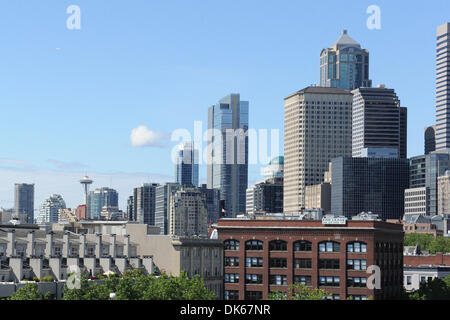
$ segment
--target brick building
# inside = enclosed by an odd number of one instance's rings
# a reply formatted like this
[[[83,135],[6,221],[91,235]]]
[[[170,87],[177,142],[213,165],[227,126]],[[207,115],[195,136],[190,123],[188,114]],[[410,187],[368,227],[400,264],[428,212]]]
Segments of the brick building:
[[[224,244],[225,289],[224,299],[248,300],[267,299],[271,291],[287,291],[289,284],[300,283],[310,287],[324,289],[330,294],[330,298],[343,300],[350,296],[356,299],[364,299],[370,297],[377,299],[392,299],[399,296],[403,283],[403,231],[401,225],[377,221],[345,221],[335,225],[323,224],[323,221],[309,221],[292,219],[271,219],[265,216],[264,220],[260,219],[220,219],[217,225],[218,237]],[[381,290],[367,289],[370,275],[366,270],[372,265],[378,265],[381,270]]]

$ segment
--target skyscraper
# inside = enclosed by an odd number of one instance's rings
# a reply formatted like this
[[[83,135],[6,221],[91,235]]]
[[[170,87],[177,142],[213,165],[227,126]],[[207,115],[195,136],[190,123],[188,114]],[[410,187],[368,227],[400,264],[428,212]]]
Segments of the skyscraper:
[[[305,206],[305,186],[322,184],[324,173],[328,170],[331,159],[343,156],[351,156],[352,122],[352,93],[336,88],[308,87],[285,98],[284,169],[284,211],[288,213],[300,213]]]
[[[169,231],[169,215],[170,203],[172,195],[181,188],[181,185],[176,183],[166,183],[166,184],[156,187],[155,198],[155,226],[160,227],[160,234],[167,235]]]
[[[436,68],[436,150],[438,151],[450,148],[450,79],[449,74],[450,62],[449,58],[450,54],[450,22],[437,27],[437,45]]]
[[[56,194],[52,194],[46,199],[44,201],[40,208],[39,215],[37,219],[37,223],[45,223],[58,222],[58,213],[59,209],[65,209],[66,205],[61,195]]]
[[[118,207],[118,194],[116,190],[106,187],[102,187],[104,188],[99,188],[93,191],[90,191],[88,195],[88,200],[87,209],[89,213],[88,218],[93,220],[100,219],[101,215],[102,208],[105,206],[110,207]]]
[[[133,208],[134,212],[133,216],[135,216],[136,220],[140,223],[151,225],[155,225],[155,220],[156,188],[160,185],[155,183],[144,183],[141,187],[134,188],[134,192],[133,197],[134,203]]]
[[[15,184],[15,214],[18,215],[23,215],[23,214],[27,215],[27,223],[34,223],[34,184]]]
[[[175,172],[176,182],[182,185],[189,185],[193,186],[198,187],[199,181],[199,152],[194,146],[194,142],[186,142],[179,146],[175,167]]]
[[[220,189],[221,200],[225,200],[225,206],[226,216],[231,217],[241,213],[245,213],[247,181],[248,177],[248,138],[247,134],[249,122],[249,102],[240,100],[240,94],[230,94],[219,101],[219,103],[209,108],[208,113],[208,142],[207,185],[209,189]]]
[[[400,106],[400,102],[394,90],[386,88],[382,85],[377,88],[359,88],[353,91],[353,95],[352,148],[353,157],[358,157],[369,156],[372,151],[379,158],[381,157],[377,151],[396,150],[397,157],[403,158],[407,158],[407,147],[406,143],[407,131],[407,109]]]
[[[362,87],[371,87],[372,83],[369,79],[369,54],[368,50],[362,49],[360,44],[348,36],[347,30],[344,30],[341,36],[333,46],[322,50],[320,57],[320,86],[338,88],[345,90],[353,90]]]
[[[424,146],[425,152],[424,154],[426,155],[436,150],[436,126],[430,126],[424,129]]]

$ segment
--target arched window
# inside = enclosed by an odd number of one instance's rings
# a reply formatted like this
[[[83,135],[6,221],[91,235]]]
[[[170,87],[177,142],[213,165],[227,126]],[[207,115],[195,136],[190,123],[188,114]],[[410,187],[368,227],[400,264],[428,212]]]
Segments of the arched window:
[[[304,240],[302,240],[294,242],[294,251],[299,252],[311,252],[312,250],[312,243],[308,241]]]
[[[347,243],[347,252],[352,253],[366,253],[367,251],[367,244],[363,242],[349,242],[351,243]]]
[[[228,250],[237,251],[239,250],[239,241],[237,240],[228,240],[224,241],[224,250]]]
[[[250,240],[245,243],[245,248],[246,250],[255,251],[262,251],[263,249],[263,241],[257,240]]]
[[[287,242],[282,240],[274,240],[269,243],[269,250],[272,251],[287,251]]]
[[[326,241],[324,242],[320,242],[319,245],[319,252],[340,252],[340,243],[332,241]]]

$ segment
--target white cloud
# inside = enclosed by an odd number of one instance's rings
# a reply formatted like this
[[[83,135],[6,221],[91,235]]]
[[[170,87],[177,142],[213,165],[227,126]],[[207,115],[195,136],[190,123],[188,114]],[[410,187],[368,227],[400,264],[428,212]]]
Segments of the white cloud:
[[[76,170],[85,169],[89,167],[88,165],[78,162],[67,162],[51,159],[47,160],[47,161],[57,168],[64,170]]]
[[[143,125],[141,125],[136,128],[132,130],[130,137],[131,143],[133,147],[161,147],[165,146],[169,135],[165,133],[153,131],[149,129]]]

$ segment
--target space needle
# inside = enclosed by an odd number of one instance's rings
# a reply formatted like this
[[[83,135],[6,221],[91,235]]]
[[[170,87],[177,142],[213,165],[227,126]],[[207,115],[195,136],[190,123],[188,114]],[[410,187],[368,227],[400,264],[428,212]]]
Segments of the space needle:
[[[94,181],[87,176],[86,176],[80,180],[80,184],[83,186],[85,193],[85,203],[87,206],[88,199],[88,195],[89,187],[93,182]]]

